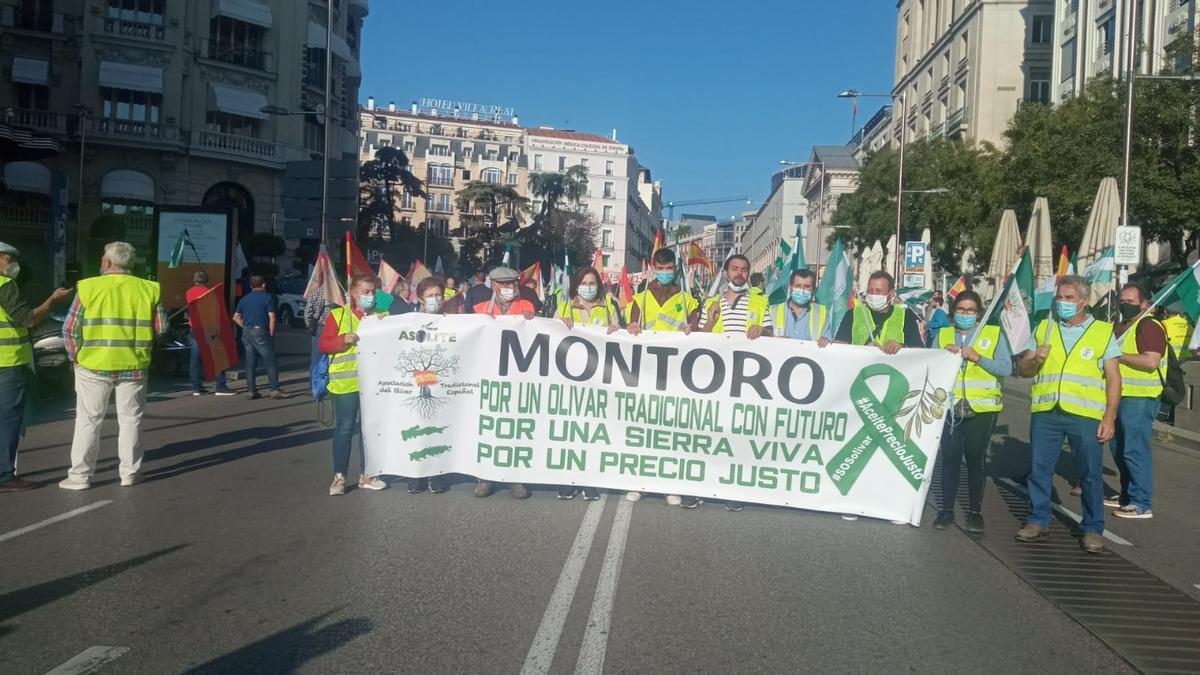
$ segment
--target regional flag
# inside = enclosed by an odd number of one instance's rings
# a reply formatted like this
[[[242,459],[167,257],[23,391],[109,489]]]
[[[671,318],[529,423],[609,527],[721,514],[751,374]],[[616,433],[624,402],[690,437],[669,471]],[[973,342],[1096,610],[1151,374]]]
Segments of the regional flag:
[[[973,343],[983,325],[987,323],[998,323],[1014,355],[1024,351],[1032,332],[1030,316],[1034,308],[1033,297],[1033,267],[1028,247],[1023,247],[1018,262],[1006,279],[1000,292],[993,300],[986,313],[968,342]]]
[[[206,380],[214,380],[218,372],[223,372],[232,368],[238,364],[237,349],[226,304],[223,284],[218,284],[187,304],[189,321],[193,335],[199,350],[204,367]]]
[[[190,247],[196,255],[198,263],[200,260],[200,256],[196,251],[194,245],[191,240],[187,229],[185,227],[181,232],[174,245],[171,252],[168,264],[168,269],[177,269],[182,262],[185,246]]]
[[[830,320],[835,330],[841,325],[842,319],[853,305],[853,291],[854,287],[853,266],[843,242],[839,237],[831,250],[814,298],[816,302],[825,306],[830,314]]]
[[[1194,324],[1200,317],[1200,260],[1198,260],[1161,290],[1153,297],[1153,304],[1162,306],[1171,311],[1186,314]]]

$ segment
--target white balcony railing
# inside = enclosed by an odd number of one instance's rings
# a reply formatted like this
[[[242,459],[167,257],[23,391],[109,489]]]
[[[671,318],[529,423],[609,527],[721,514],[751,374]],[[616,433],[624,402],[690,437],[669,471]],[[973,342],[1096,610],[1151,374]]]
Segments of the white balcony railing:
[[[146,23],[110,17],[97,17],[98,31],[105,34],[156,42],[165,42],[165,27],[159,23]]]
[[[241,157],[273,161],[278,160],[278,146],[275,142],[249,137],[204,130],[192,130],[191,135],[191,143],[193,147]]]

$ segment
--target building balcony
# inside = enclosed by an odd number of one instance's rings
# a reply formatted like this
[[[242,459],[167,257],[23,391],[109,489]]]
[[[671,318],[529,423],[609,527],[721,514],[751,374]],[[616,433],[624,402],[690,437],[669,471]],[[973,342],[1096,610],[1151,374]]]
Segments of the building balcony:
[[[183,139],[179,126],[147,121],[89,117],[86,124],[87,142],[101,142],[110,141],[123,144],[130,143],[143,143],[149,145],[182,147]]]
[[[950,114],[946,121],[945,130],[945,135],[952,138],[967,130],[968,125],[966,119],[967,108],[965,106]]]
[[[1093,76],[1101,75],[1112,71],[1112,53],[1103,53],[1103,51],[1098,49],[1098,55],[1091,65],[1091,72]]]
[[[67,131],[67,117],[54,112],[14,108],[10,110],[14,113],[10,123],[14,126],[31,129],[38,132],[48,134],[65,135]]]
[[[1180,4],[1169,12],[1166,19],[1167,33],[1174,36],[1187,29],[1190,17],[1188,4]]]
[[[956,75],[961,76],[965,74],[969,69],[969,59],[965,56],[963,56],[958,63],[956,70]]]
[[[945,133],[945,126],[940,124],[931,127],[928,133],[928,139],[932,141],[941,139]]]
[[[48,227],[50,223],[50,209],[42,207],[6,205],[0,205],[0,222],[15,225],[23,224],[40,228]]]
[[[273,141],[206,130],[191,130],[190,135],[190,147],[195,155],[210,155],[226,158],[232,157],[262,163],[281,166],[285,159],[281,154],[281,146]]]
[[[160,23],[146,23],[110,17],[96,17],[97,26],[95,31],[107,35],[159,43],[165,43],[165,27]]]
[[[0,26],[25,31],[65,37],[65,18],[63,14],[49,11],[31,11],[19,5],[6,4],[0,7]],[[43,5],[49,9],[49,4]]]
[[[271,64],[271,55],[260,50],[240,45],[226,43],[210,39],[207,44],[207,58],[214,61],[229,64],[260,71],[269,71]]]

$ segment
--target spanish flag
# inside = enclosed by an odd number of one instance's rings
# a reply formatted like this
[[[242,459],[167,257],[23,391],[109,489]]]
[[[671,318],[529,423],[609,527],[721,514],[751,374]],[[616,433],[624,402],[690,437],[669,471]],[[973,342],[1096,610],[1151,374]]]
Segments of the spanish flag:
[[[1059,279],[1071,273],[1070,269],[1071,265],[1070,259],[1068,255],[1068,250],[1066,245],[1063,245],[1061,251],[1060,257],[1056,269],[1055,276]]]
[[[651,258],[663,247],[663,231],[661,228],[656,231],[655,241],[652,249]]]
[[[213,380],[218,372],[229,370],[238,364],[238,357],[231,324],[225,301],[225,294],[223,284],[218,284],[188,304],[188,316],[193,335],[198,346],[204,367],[206,380]]]
[[[698,243],[693,241],[689,245],[687,255],[687,264],[689,267],[694,266],[701,266],[708,270],[710,274],[714,272],[712,263],[706,255],[701,247]]]
[[[969,289],[969,286],[965,275],[960,277],[959,280],[950,288],[947,294],[950,299],[953,300],[960,293]]]

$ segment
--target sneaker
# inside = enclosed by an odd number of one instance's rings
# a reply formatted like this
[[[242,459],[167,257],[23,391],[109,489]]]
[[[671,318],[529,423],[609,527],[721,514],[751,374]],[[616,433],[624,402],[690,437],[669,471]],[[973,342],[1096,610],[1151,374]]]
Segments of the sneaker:
[[[329,489],[330,496],[340,496],[345,494],[345,480],[344,475],[339,473],[340,474],[336,474]]]
[[[965,528],[968,533],[973,534],[980,535],[984,533],[984,520],[980,512],[967,512],[966,517],[966,523]]]
[[[428,487],[430,492],[436,494],[445,493],[448,489],[447,483],[441,477],[433,477],[428,480]]]
[[[574,487],[563,487],[558,490],[557,498],[561,500],[573,500],[578,493],[578,489]]]
[[[281,400],[290,398],[290,395],[280,390],[273,390],[270,394],[270,398],[274,400]]]
[[[846,521],[856,521],[860,518],[858,515],[848,514],[841,514],[841,518]]]
[[[478,481],[474,491],[474,496],[478,498],[487,498],[492,492],[492,483],[485,481]]]
[[[680,506],[682,502],[682,498],[677,495],[667,495],[665,499],[667,504],[673,506]]]
[[[1075,486],[1070,490],[1070,495],[1074,497],[1082,497],[1082,488],[1079,486]]]
[[[1106,497],[1103,501],[1104,506],[1111,507],[1122,507],[1126,505],[1120,501],[1120,497],[1117,495],[1110,497]]]
[[[953,511],[940,511],[937,515],[932,525],[934,529],[941,530],[947,530],[951,524],[953,524],[955,520],[955,516]]]
[[[724,509],[729,512],[738,512],[744,510],[744,504],[737,502],[730,501],[726,501],[724,505]]]
[[[642,496],[642,492],[632,491],[628,491],[625,495],[625,500],[632,502],[637,502],[641,500]]]
[[[196,390],[191,393],[191,396],[202,396],[207,394],[208,392],[205,390]]]
[[[1020,542],[1029,543],[1035,542],[1047,539],[1049,535],[1049,528],[1039,526],[1035,524],[1027,523],[1018,532],[1015,536],[1015,539]]]
[[[214,392],[215,395],[219,397],[230,396],[234,396],[235,392],[227,388],[217,388]]]
[[[680,498],[681,500],[679,506],[686,509],[695,509],[703,503],[702,499],[695,497],[685,496]]]
[[[425,491],[426,483],[425,479],[417,478],[412,478],[407,481],[407,494],[419,494]]]
[[[122,487],[129,487],[144,482],[144,478],[140,473],[121,478],[120,485]]]
[[[512,484],[510,487],[511,496],[517,499],[525,499],[530,496],[530,492],[524,484]]]
[[[262,398],[262,397],[259,393],[255,392],[251,392],[246,396],[250,400],[257,400]]]
[[[357,488],[377,491],[385,489],[388,487],[387,483],[383,481],[376,476],[360,476],[357,484]]]
[[[598,501],[601,497],[599,490],[594,488],[582,488],[582,499],[585,501]]]
[[[1149,519],[1153,518],[1153,512],[1149,509],[1142,509],[1141,507],[1131,504],[1117,509],[1112,512],[1112,515],[1120,518],[1131,519]]]
[[[1103,537],[1099,534],[1089,532],[1084,534],[1080,542],[1081,549],[1087,553],[1098,554],[1102,552],[1104,548]]]
[[[89,489],[90,487],[90,482],[86,479],[77,479],[69,477],[58,483],[59,488],[78,491]]]

